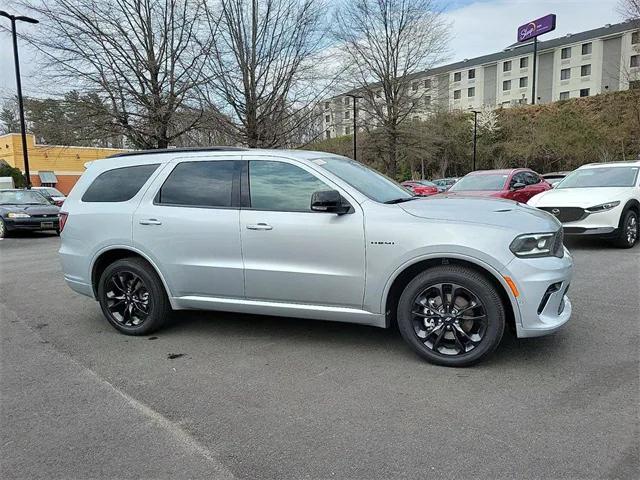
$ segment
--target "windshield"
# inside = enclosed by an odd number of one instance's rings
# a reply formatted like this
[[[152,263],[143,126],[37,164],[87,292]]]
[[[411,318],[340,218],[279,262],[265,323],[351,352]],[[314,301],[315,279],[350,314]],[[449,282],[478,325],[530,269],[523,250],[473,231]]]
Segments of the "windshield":
[[[563,179],[556,187],[556,189],[571,188],[610,187],[631,187],[635,185],[639,168],[637,167],[600,167],[596,168],[588,168],[576,170]]]
[[[9,190],[10,191],[0,191],[0,204],[9,204],[32,205],[50,205],[50,202],[42,195],[34,191],[20,190],[13,191]]]
[[[459,191],[497,191],[502,190],[508,177],[508,174],[479,174],[475,175],[467,175],[456,182],[449,190],[450,192]]]
[[[413,195],[400,185],[378,172],[356,161],[339,157],[325,157],[314,160],[315,164],[337,176],[369,198],[382,203],[400,199],[408,199],[413,198]]]
[[[46,191],[45,192],[52,196],[62,197],[64,194],[55,188],[51,187],[48,187],[42,190]]]

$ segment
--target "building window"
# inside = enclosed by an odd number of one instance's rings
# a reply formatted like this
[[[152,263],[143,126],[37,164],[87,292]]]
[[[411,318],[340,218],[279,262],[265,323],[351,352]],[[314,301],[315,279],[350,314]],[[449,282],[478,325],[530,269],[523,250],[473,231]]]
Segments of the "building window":
[[[455,72],[454,75],[454,82],[458,82],[461,81],[461,72]]]
[[[344,100],[344,104],[348,106],[349,104],[350,106],[351,98],[349,97],[345,97]]]
[[[454,94],[454,99],[460,99],[461,97],[461,90],[456,90],[452,93]]]
[[[474,97],[475,95],[475,87],[472,87],[468,88],[468,97]]]
[[[528,83],[528,77],[521,77],[519,80],[519,86],[520,88],[524,88],[527,87]]]
[[[506,72],[511,71],[512,67],[512,62],[510,61],[507,61],[503,62],[503,72]]]
[[[632,55],[630,59],[630,67],[640,67],[640,55]]]
[[[326,139],[330,139],[331,138],[331,134],[330,130],[326,130],[325,133],[325,137]]]
[[[330,115],[326,115],[325,118],[325,122],[329,123],[330,121]]]
[[[346,126],[348,127],[345,127],[345,133],[346,135],[350,135],[351,132],[350,127]]]
[[[635,31],[637,32],[633,32],[631,36],[631,43],[634,44],[639,44],[640,42],[640,31]]]
[[[424,101],[425,105],[427,106],[431,105],[431,96],[425,96]]]
[[[475,79],[475,69],[471,69],[469,70],[468,71],[468,79]]]
[[[324,107],[325,109],[329,109],[330,107],[330,102],[325,102]]]
[[[565,92],[560,92],[559,96],[559,100],[568,100],[570,97],[570,92],[568,91],[563,91]]]
[[[591,65],[589,64],[585,65],[582,65],[581,68],[581,76],[589,76],[591,73]]]
[[[529,58],[527,57],[524,57],[520,58],[520,68],[527,68],[528,66],[528,62]]]
[[[349,119],[350,117],[350,111],[345,111],[344,114],[344,119]]]
[[[590,93],[590,89],[588,88],[584,88],[586,89],[580,89],[580,97],[588,97]]]
[[[412,91],[417,91],[418,89],[419,83],[417,82],[413,82],[412,85]]]
[[[571,47],[566,47],[561,49],[561,59],[567,59],[571,58],[571,55],[572,51]]]
[[[592,43],[584,43],[586,44],[582,44],[582,55],[587,55],[592,53]]]
[[[425,79],[424,82],[424,88],[427,89],[431,89],[432,87],[432,80],[430,79]]]
[[[560,78],[562,80],[567,80],[571,78],[571,71],[568,67],[567,69],[562,69],[560,73],[561,73]]]
[[[506,91],[511,89],[511,80],[507,80],[503,81],[503,91]]]

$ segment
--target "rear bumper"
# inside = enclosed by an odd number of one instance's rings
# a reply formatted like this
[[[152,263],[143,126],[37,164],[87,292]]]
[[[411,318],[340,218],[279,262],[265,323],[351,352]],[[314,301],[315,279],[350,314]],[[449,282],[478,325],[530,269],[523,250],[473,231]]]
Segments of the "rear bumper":
[[[570,319],[572,311],[572,305],[566,294],[573,275],[573,261],[566,248],[564,258],[551,257],[525,260],[517,258],[508,264],[508,269],[519,290],[518,304],[520,312],[520,322],[516,322],[516,334],[520,338],[543,336],[556,332]]]
[[[56,217],[40,218],[25,218],[15,219],[3,218],[6,227],[8,231],[21,230],[57,230],[59,227],[59,220],[57,216]]]

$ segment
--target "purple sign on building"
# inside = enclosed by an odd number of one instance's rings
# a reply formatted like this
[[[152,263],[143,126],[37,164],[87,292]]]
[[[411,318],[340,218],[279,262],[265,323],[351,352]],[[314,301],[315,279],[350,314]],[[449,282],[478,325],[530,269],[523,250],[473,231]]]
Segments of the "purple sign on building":
[[[519,42],[526,41],[545,33],[555,30],[556,26],[556,14],[550,14],[518,27],[517,40]]]

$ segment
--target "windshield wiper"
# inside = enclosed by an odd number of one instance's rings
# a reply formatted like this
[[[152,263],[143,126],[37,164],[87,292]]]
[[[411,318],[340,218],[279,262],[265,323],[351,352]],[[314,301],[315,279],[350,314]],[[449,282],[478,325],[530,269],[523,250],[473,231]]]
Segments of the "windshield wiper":
[[[390,200],[383,202],[386,204],[396,204],[405,202],[415,200],[419,198],[418,196],[415,196],[411,197],[403,197]]]

